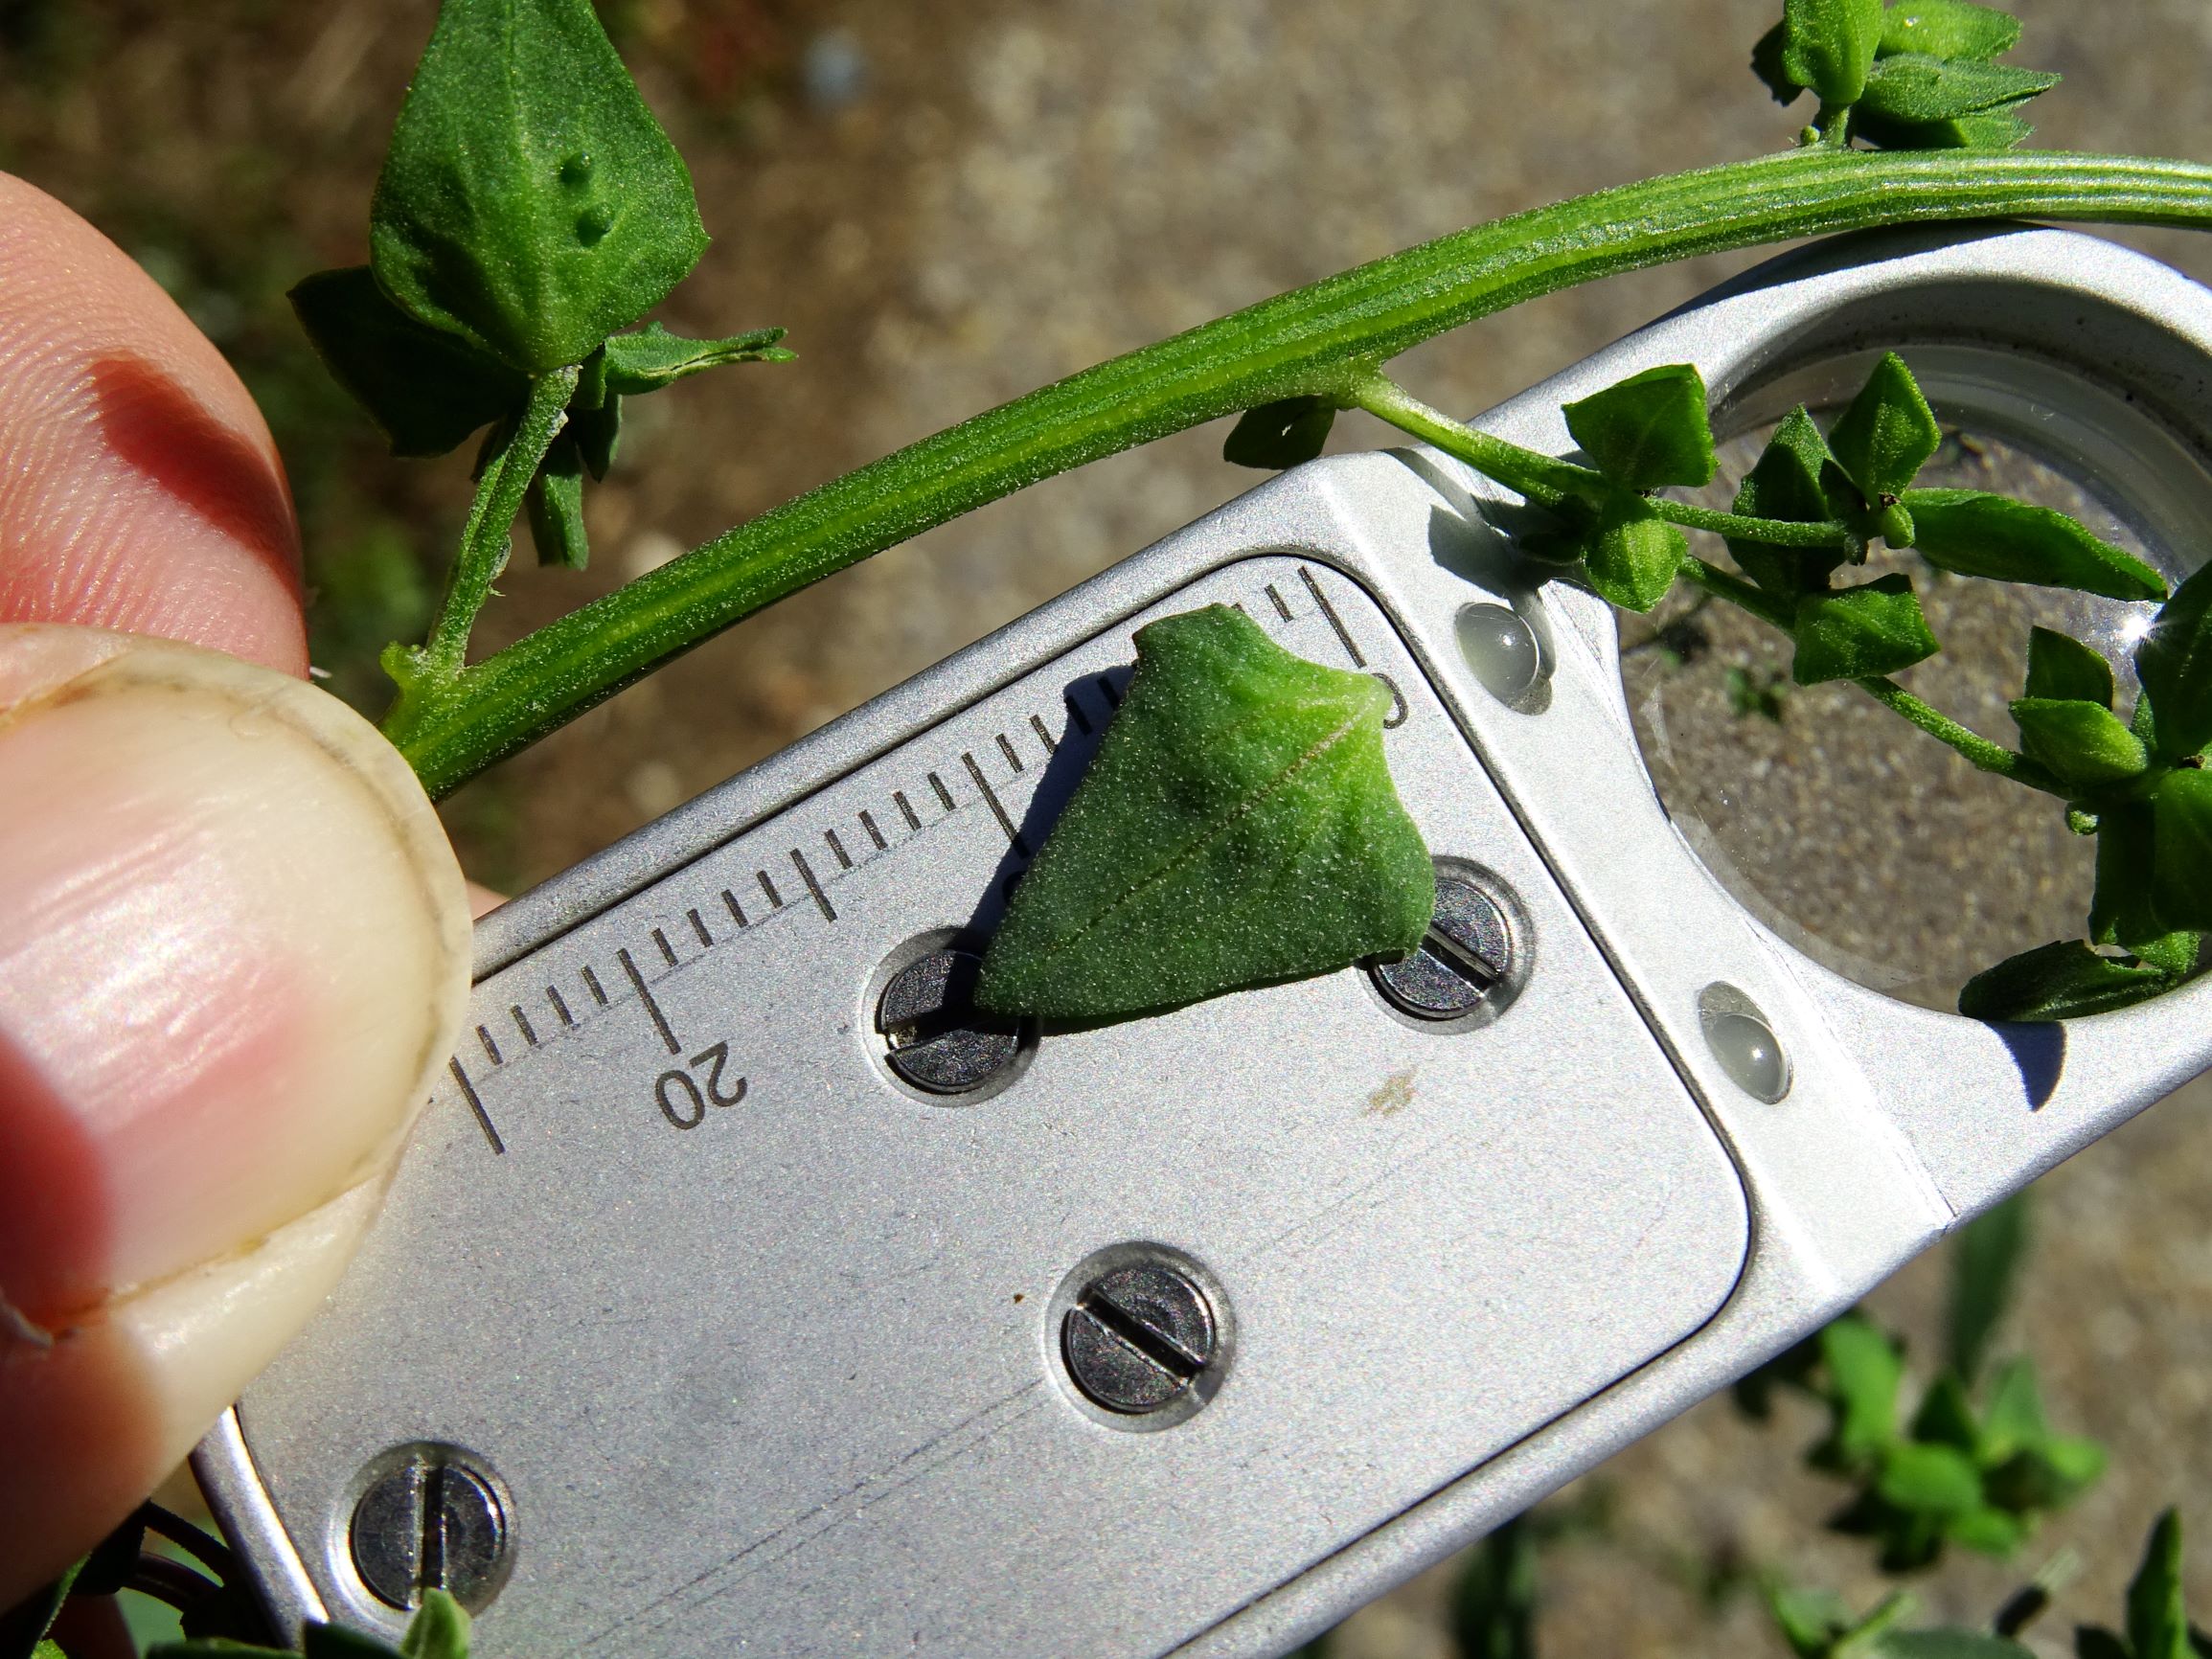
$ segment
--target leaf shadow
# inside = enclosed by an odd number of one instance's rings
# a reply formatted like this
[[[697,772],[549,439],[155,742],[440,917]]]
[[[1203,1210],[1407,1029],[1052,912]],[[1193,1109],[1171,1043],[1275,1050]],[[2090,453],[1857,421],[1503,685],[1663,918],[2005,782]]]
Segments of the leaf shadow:
[[[1982,1023],[2004,1045],[2020,1078],[2032,1110],[2039,1110],[2051,1100],[2064,1075],[2067,1041],[2065,1026],[2057,1020],[2023,1023],[1988,1021]]]

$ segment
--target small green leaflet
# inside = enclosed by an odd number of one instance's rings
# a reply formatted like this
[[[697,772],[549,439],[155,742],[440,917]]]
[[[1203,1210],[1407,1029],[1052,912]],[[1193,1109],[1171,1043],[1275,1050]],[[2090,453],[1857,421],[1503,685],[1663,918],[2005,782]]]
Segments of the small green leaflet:
[[[2039,95],[2059,83],[2059,75],[1968,60],[1947,60],[1916,53],[1880,59],[1867,79],[1861,108],[1888,122],[1917,125],[1948,122],[2007,108]]]
[[[1659,365],[1563,407],[1567,428],[1595,467],[1616,486],[1641,494],[1671,485],[1701,487],[1711,481],[1717,466],[1705,384],[1694,365]]]
[[[2161,931],[2212,930],[2212,773],[2191,767],[2173,772],[2158,783],[2151,800],[2154,828],[2153,909]]]
[[[2137,673],[2149,700],[2155,705],[2154,742],[2161,758],[2176,761],[2201,752],[2212,739],[2212,565],[2207,565],[2187,579],[2163,606],[2133,655]]]
[[[582,571],[588,564],[588,547],[582,513],[583,462],[574,437],[566,431],[557,438],[530,486],[525,501],[528,519],[539,564]]]
[[[2092,943],[2122,945],[2132,950],[2140,943],[2159,936],[2164,930],[2157,921],[2152,903],[2153,819],[2151,807],[2144,802],[2125,801],[2109,804],[2098,814],[2095,894],[2087,922]]]
[[[399,1648],[402,1659],[467,1659],[469,1644],[469,1617],[463,1608],[446,1591],[429,1590],[402,1638]]]
[[[518,371],[534,375],[583,361],[605,338],[659,303],[695,264],[707,244],[687,169],[641,99],[587,0],[445,0],[402,106],[371,209],[372,264],[383,291],[421,321],[463,335]]]
[[[1800,685],[1888,675],[1935,654],[1941,648],[1927,625],[1908,577],[1892,574],[1851,588],[1804,596],[1797,601],[1791,677]]]
[[[1336,406],[1330,400],[1315,397],[1298,397],[1250,409],[1241,418],[1223,444],[1223,459],[1231,464],[1260,469],[1285,469],[1320,456],[1335,418]]]
[[[1389,778],[1381,736],[1391,693],[1373,676],[1315,666],[1281,648],[1238,609],[1218,605],[1152,623],[1137,632],[1137,665],[1128,693],[1077,790],[1017,889],[986,956],[975,998],[986,1010],[1060,1019],[1105,1018],[1164,1009],[1239,988],[1333,971],[1368,955],[1413,950],[1425,935],[1434,905],[1433,865]]]
[[[1891,1447],[1882,1466],[1876,1489],[1881,1499],[1899,1508],[1940,1518],[1965,1514],[1982,1505],[1981,1478],[1970,1457],[1950,1445],[1905,1441]]]
[[[1890,7],[1886,13],[1877,56],[1885,57],[1904,54],[1918,54],[1945,59],[1989,59],[2002,55],[2018,44],[2022,29],[2019,19],[2000,10],[1961,0],[1909,0],[1904,4]]]
[[[1902,497],[1915,527],[1914,548],[1929,562],[1961,575],[2079,590],[2126,602],[2164,597],[2166,583],[2156,571],[2117,547],[2101,540],[2075,520],[2053,510],[1981,491],[1947,489],[1908,489]]]
[[[395,456],[428,457],[448,453],[477,430],[519,411],[528,397],[527,377],[458,335],[417,321],[385,296],[368,266],[316,272],[296,285],[287,298],[325,366],[385,433]]]
[[[1883,29],[1882,0],[1785,0],[1785,37],[1781,58],[1784,71],[1794,83],[1811,89],[1825,106],[1840,109],[1859,102]]]
[[[2025,695],[2031,698],[2059,698],[2094,702],[2109,710],[2112,706],[2116,690],[2110,663],[2093,648],[2056,630],[2033,626],[2028,647]]]
[[[2192,1659],[2181,1575],[2182,1547],[2181,1527],[2178,1510],[2168,1509],[2155,1522],[2138,1573],[2128,1590],[2126,1627],[2134,1659]]]
[[[1886,1334],[1859,1313],[1851,1313],[1830,1323],[1819,1334],[1821,1355],[1829,1375],[1831,1407],[1834,1417],[1831,1434],[1822,1450],[1823,1461],[1830,1466],[1848,1470],[1869,1464],[1890,1443],[1896,1431],[1896,1398],[1904,1373],[1902,1355]]]
[[[578,401],[595,407],[606,394],[635,396],[659,391],[678,380],[714,368],[742,362],[779,362],[794,360],[795,353],[777,345],[787,330],[773,327],[724,338],[696,339],[676,335],[656,322],[636,332],[609,335],[594,361],[587,362],[580,380]]]
[[[1888,505],[1900,497],[1941,443],[1941,429],[1904,361],[1894,352],[1885,353],[1828,435],[1827,444],[1843,471],[1860,492],[1870,510]]]
[[[1651,610],[1668,592],[1689,552],[1687,539],[1681,529],[1657,517],[1646,501],[1623,490],[1608,497],[1595,529],[1584,546],[1586,575],[1593,589],[1612,603],[1639,613]]]
[[[2120,782],[2144,772],[2150,759],[2143,743],[2104,705],[2092,701],[2031,696],[2014,701],[2009,707],[2021,735],[2021,750],[2070,784],[2087,790]]]
[[[1785,418],[1740,486],[1732,509],[1738,514],[1796,522],[1820,522],[1831,515],[1822,475],[1835,465],[1826,441],[1802,404]],[[1761,587],[1789,598],[1826,587],[1831,573],[1846,560],[1844,549],[1789,549],[1731,536],[1726,544],[1740,568]]]
[[[1977,974],[1962,989],[1958,1000],[1959,1012],[1969,1018],[1996,1022],[2032,1022],[2063,1020],[2132,1006],[2159,994],[2174,983],[2168,973],[2098,954],[2083,941],[2062,941],[2024,952]]]

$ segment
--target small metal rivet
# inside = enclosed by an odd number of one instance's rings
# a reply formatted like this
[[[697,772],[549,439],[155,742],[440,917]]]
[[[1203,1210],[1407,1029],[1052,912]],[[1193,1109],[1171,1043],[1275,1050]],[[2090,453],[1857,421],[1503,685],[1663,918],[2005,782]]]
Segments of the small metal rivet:
[[[1514,964],[1511,929],[1500,906],[1472,880],[1441,870],[1437,876],[1435,912],[1422,946],[1401,960],[1375,964],[1369,970],[1382,995],[1402,1011],[1423,1020],[1447,1021],[1469,1015],[1484,1004],[1509,977]]]
[[[1535,633],[1527,621],[1508,606],[1487,602],[1465,605],[1455,617],[1455,633],[1462,656],[1479,683],[1499,701],[1510,706],[1517,703],[1535,688],[1541,671],[1541,650]]]
[[[972,993],[981,966],[981,958],[969,951],[946,948],[931,952],[900,970],[882,989],[874,1022],[888,1043],[887,1064],[901,1080],[931,1095],[968,1094],[998,1078],[1016,1059],[1020,1047],[1018,1023],[981,1015],[972,1009]]]
[[[1749,998],[1733,987],[1718,984],[1707,987],[1699,1000],[1700,1023],[1707,1045],[1725,1074],[1750,1096],[1768,1104],[1778,1102],[1788,1095],[1792,1081],[1787,1057],[1767,1017]]]
[[[1109,1268],[1082,1287],[1062,1322],[1060,1349],[1071,1377],[1089,1399],[1108,1411],[1136,1417],[1159,1412],[1189,1396],[1217,1356],[1218,1333],[1215,1314],[1203,1291],[1188,1275],[1163,1261],[1146,1260]]]
[[[497,1594],[506,1579],[511,1545],[509,1518],[494,1477],[466,1454],[450,1446],[422,1445],[384,1460],[354,1507],[349,1533],[352,1558],[362,1582],[381,1601],[402,1611],[419,1606],[426,1590],[444,1589],[470,1612],[481,1611]]]

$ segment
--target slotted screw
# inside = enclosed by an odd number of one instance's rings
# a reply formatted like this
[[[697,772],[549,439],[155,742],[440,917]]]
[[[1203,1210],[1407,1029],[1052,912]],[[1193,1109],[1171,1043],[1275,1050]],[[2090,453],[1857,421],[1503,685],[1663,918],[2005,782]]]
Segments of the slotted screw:
[[[1062,1322],[1061,1352],[1071,1376],[1086,1397],[1106,1410],[1131,1416],[1153,1414],[1174,1403],[1193,1389],[1215,1357],[1218,1342],[1217,1321],[1204,1294],[1189,1277],[1161,1261],[1141,1261],[1109,1269],[1083,1288]]]
[[[356,1504],[350,1528],[350,1548],[360,1580],[381,1601],[403,1611],[419,1606],[426,1590],[443,1589],[472,1613],[489,1604],[504,1582],[510,1547],[508,1517],[492,1479],[451,1447],[412,1448],[370,1484]]]
[[[885,987],[878,1001],[875,1023],[888,1043],[887,1063],[899,1078],[917,1088],[935,1095],[964,1094],[983,1086],[1015,1060],[1019,1047],[1018,1026],[1012,1020],[994,1020],[972,1010],[972,995],[982,959],[969,951],[947,948],[929,953],[899,971]]]
[[[1499,905],[1475,883],[1464,877],[1439,872],[1436,883],[1436,906],[1422,945],[1400,961],[1377,964],[1369,970],[1380,991],[1395,1007],[1419,1019],[1449,1021],[1474,1011],[1507,980],[1513,966],[1513,943],[1509,924]]]

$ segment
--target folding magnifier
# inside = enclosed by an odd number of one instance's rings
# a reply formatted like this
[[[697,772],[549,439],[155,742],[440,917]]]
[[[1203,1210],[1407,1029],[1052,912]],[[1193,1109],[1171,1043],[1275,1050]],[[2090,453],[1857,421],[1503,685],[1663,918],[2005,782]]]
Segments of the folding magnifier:
[[[1986,1026],[1931,1007],[1997,956],[2080,931],[2087,882],[2050,918],[2022,918],[1906,868],[1968,769],[1898,721],[1894,741],[1951,779],[1898,821],[1880,794],[1790,814],[1831,760],[1784,748],[1772,723],[1698,714],[1698,616],[1626,658],[1609,607],[1519,560],[1496,527],[1512,498],[1433,452],[1404,449],[1321,460],[1278,477],[495,912],[479,924],[473,1010],[379,1221],[331,1302],[201,1446],[199,1477],[281,1628],[319,1616],[395,1632],[430,1584],[474,1607],[481,1654],[1122,1656],[1279,1654],[1826,1323],[1918,1251],[2212,1063],[2212,982],[2068,1025]],[[1111,717],[1147,620],[1233,602],[1292,651],[1389,685],[1389,767],[1440,868],[1438,920],[1421,955],[1090,1030],[992,1032],[959,1017],[973,953]],[[1563,454],[1562,404],[1651,365],[1694,362],[1716,395],[1718,430],[1756,436],[1794,402],[1839,403],[1879,350],[1902,352],[1957,441],[1943,466],[2005,469],[2178,578],[2212,529],[2212,294],[2149,259],[2077,234],[1982,229],[1845,239],[1771,262],[1488,414],[1484,429]],[[2064,625],[2119,656],[2150,609],[2084,599]],[[1847,877],[1818,915],[1790,898],[1811,859]],[[1977,705],[1970,660],[1952,712],[1997,732],[2007,683]],[[2012,880],[2002,827],[1962,867]],[[1995,589],[1956,583],[1961,618]]]

